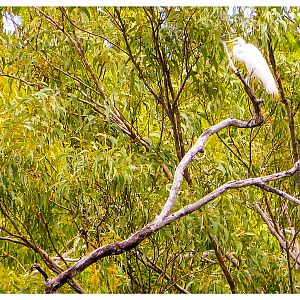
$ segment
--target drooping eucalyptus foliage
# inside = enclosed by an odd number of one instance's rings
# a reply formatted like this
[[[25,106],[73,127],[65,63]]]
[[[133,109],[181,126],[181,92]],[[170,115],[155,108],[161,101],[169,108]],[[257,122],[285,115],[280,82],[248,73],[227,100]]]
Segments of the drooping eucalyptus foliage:
[[[1,8],[7,17],[21,16],[21,25],[15,24],[14,32],[6,32],[1,22],[0,48],[0,276],[2,293],[43,293],[45,277],[54,278],[93,250],[111,243],[125,240],[159,214],[168,197],[176,167],[205,129],[228,118],[251,120],[253,108],[242,82],[231,69],[222,42],[222,36],[229,38],[240,36],[259,47],[266,57],[277,80],[280,96],[275,98],[266,94],[257,81],[253,80],[250,86],[257,99],[262,97],[263,122],[254,128],[227,127],[210,137],[204,149],[185,170],[184,179],[174,210],[198,200],[227,182],[272,174],[290,169],[299,159],[300,57],[299,8],[260,7],[246,8],[208,7],[84,8],[33,8]],[[299,209],[297,203],[275,192],[282,191],[294,198],[299,197],[300,175],[296,174],[267,184],[269,190],[256,186],[229,190],[197,211],[171,223],[152,234],[131,250],[115,256],[108,256],[92,264],[61,288],[59,292],[114,293],[269,293],[300,292],[297,260],[292,257],[298,253]],[[242,64],[234,63],[243,76],[247,74]]]

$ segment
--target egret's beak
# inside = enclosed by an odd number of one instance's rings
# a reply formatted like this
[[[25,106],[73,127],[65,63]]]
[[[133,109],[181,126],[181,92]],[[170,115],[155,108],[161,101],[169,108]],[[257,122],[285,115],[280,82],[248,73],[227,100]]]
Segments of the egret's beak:
[[[233,44],[233,40],[227,40],[229,41],[224,41],[229,44]]]

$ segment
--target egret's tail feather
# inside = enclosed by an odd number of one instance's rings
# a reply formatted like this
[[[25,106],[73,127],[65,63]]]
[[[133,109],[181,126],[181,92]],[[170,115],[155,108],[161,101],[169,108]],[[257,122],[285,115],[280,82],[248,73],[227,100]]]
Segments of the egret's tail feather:
[[[277,95],[278,93],[278,91],[275,81],[270,81],[272,82],[268,82],[264,84],[264,86],[268,94]]]

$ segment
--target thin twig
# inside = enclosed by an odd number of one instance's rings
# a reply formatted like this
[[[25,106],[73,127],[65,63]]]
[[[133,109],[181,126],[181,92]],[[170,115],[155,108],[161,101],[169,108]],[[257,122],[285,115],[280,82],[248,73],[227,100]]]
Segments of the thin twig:
[[[281,246],[287,253],[287,251],[289,252],[289,256],[292,257],[296,264],[300,265],[300,262],[299,255],[297,255],[291,251],[289,249],[289,244],[282,234],[280,234],[275,230],[273,225],[266,215],[259,206],[256,200],[254,203],[254,206],[256,210],[260,215],[264,221],[267,225],[269,229],[273,236],[277,239]]]
[[[27,244],[25,242],[17,240],[18,239],[14,239],[9,236],[4,237],[0,236],[0,240],[7,241],[17,244],[24,245],[22,246],[27,246]]]
[[[74,20],[71,19],[68,15],[64,9],[64,15],[75,28],[90,35],[98,37],[102,39],[115,47],[126,54],[129,55],[127,51],[121,48],[121,47],[114,43],[110,40],[109,40],[105,37],[99,34],[94,33],[80,27],[76,24]]]
[[[137,250],[133,250],[134,254],[135,252],[137,256],[145,265],[161,275],[166,279],[171,282],[174,287],[181,292],[185,294],[190,294],[190,292],[185,289],[178,284],[168,275],[160,268],[150,260],[146,257],[146,262],[143,258],[143,255],[141,251]]]
[[[263,183],[258,183],[255,185],[267,191],[278,195],[283,198],[293,202],[297,204],[298,205],[300,205],[300,200],[296,199],[298,198],[293,197],[287,193],[278,189],[276,189],[267,185]]]
[[[41,273],[44,278],[46,282],[48,281],[49,277],[45,271],[36,263],[34,263],[32,267],[36,269],[37,271]]]
[[[7,77],[18,80],[30,86],[39,86],[40,88],[41,84],[42,83],[33,83],[26,80],[22,78],[9,74],[4,73],[0,73],[0,76]],[[45,85],[44,83],[43,85]]]

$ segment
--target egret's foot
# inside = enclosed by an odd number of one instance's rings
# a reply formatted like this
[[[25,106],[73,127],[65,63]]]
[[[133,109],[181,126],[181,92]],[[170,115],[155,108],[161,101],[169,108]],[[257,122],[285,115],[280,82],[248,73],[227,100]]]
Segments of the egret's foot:
[[[246,84],[249,86],[250,86],[250,81],[251,77],[249,76],[248,75],[245,79]]]
[[[258,98],[260,99],[257,99],[257,102],[259,105],[264,103],[264,100],[262,98]]]

